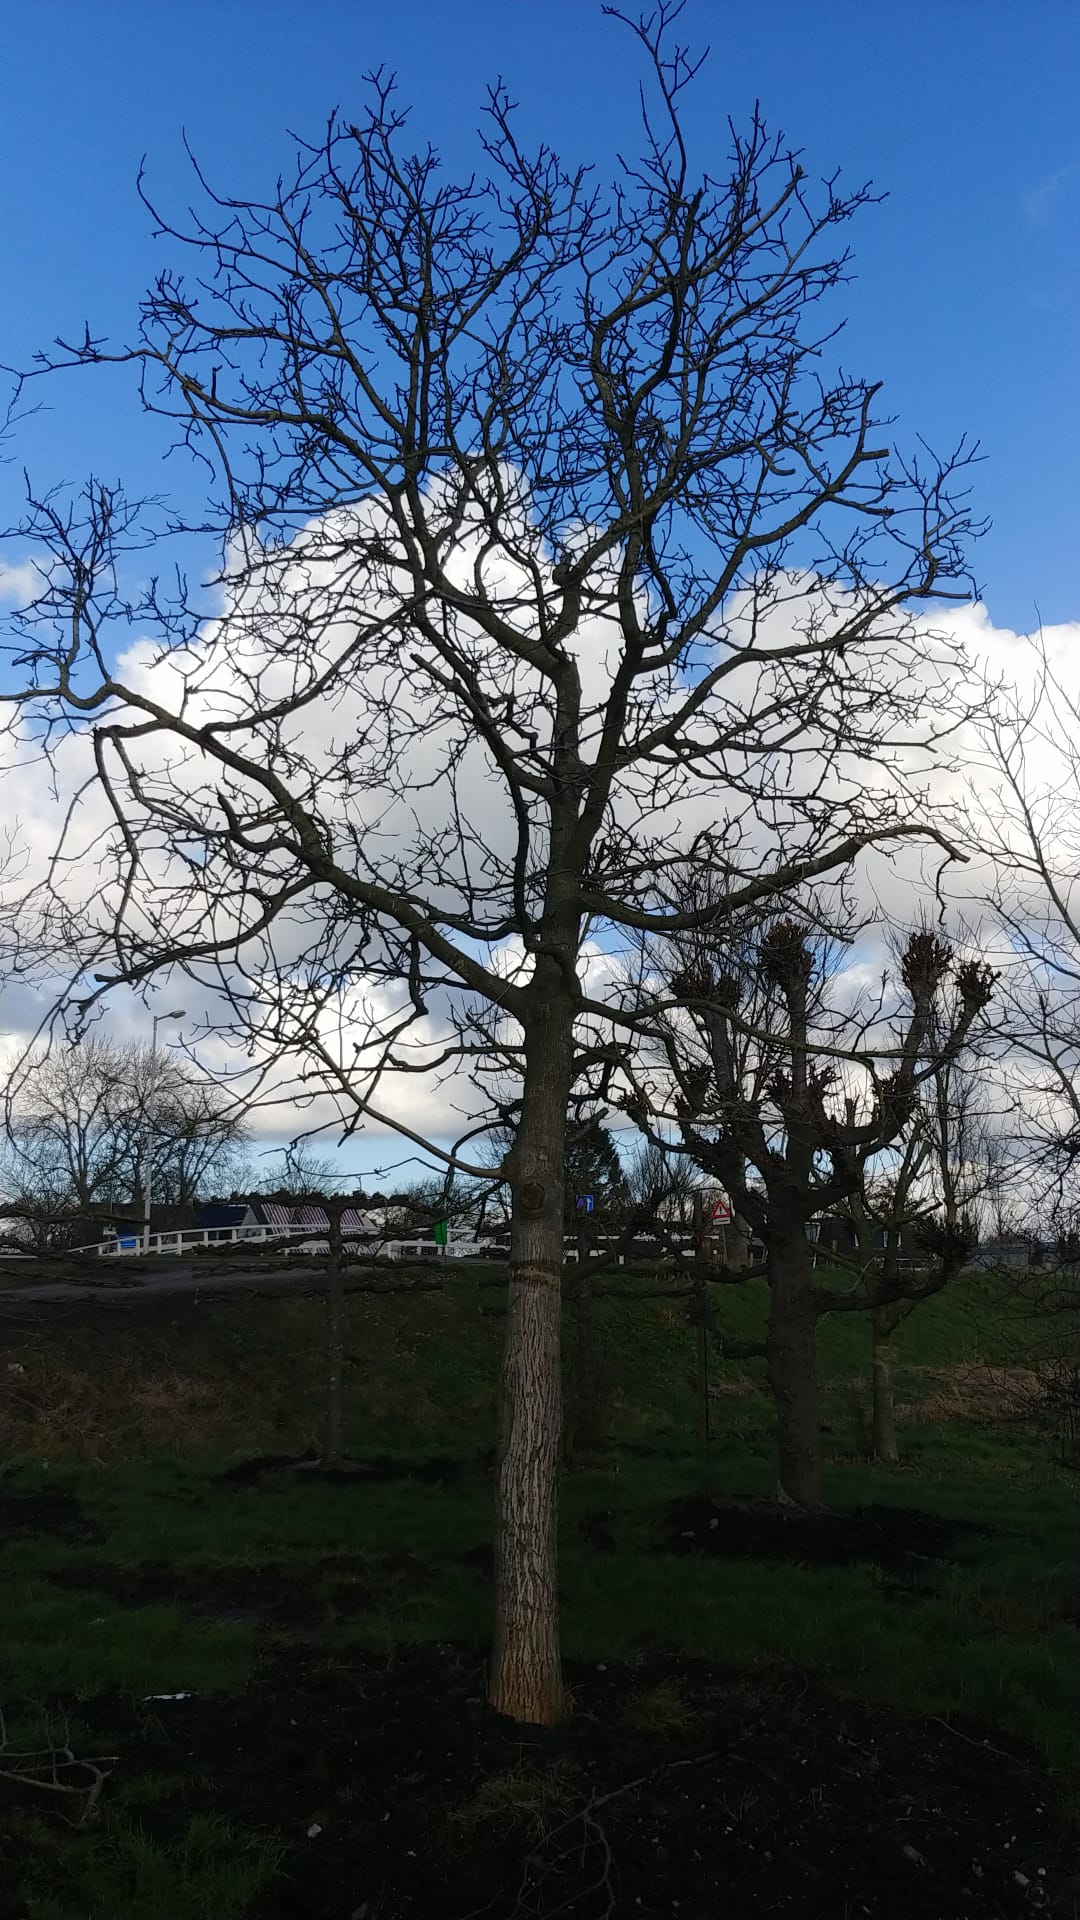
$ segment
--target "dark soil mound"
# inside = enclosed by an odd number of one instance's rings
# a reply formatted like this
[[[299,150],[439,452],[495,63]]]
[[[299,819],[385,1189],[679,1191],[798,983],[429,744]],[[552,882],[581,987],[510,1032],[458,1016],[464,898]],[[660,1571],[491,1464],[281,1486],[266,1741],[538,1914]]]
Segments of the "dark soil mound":
[[[385,1455],[345,1462],[339,1467],[321,1467],[317,1454],[301,1455],[268,1455],[242,1461],[216,1476],[220,1482],[241,1485],[254,1484],[273,1474],[284,1470],[301,1471],[321,1480],[346,1484],[359,1482],[370,1484],[412,1479],[428,1484],[453,1484],[461,1473],[461,1462],[443,1455],[414,1461]]]
[[[432,1579],[430,1565],[407,1551],[367,1555],[349,1554],[322,1556],[312,1567],[271,1563],[206,1564],[177,1568],[165,1563],[148,1563],[130,1569],[94,1563],[50,1570],[50,1584],[101,1593],[125,1606],[177,1605],[197,1617],[241,1624],[313,1630],[325,1625],[330,1615],[348,1615],[383,1606],[396,1590],[414,1592]]]
[[[1055,1787],[1031,1754],[1009,1739],[989,1747],[976,1727],[925,1720],[835,1698],[800,1674],[786,1672],[748,1687],[705,1663],[651,1654],[630,1665],[566,1666],[577,1699],[573,1721],[558,1731],[522,1728],[496,1716],[483,1701],[483,1659],[479,1648],[426,1647],[326,1666],[296,1650],[273,1653],[242,1697],[161,1702],[148,1724],[123,1697],[80,1704],[80,1717],[118,1730],[125,1774],[182,1774],[189,1784],[139,1812],[144,1826],[163,1842],[177,1835],[195,1810],[280,1833],[286,1848],[281,1874],[258,1898],[247,1920],[450,1920],[650,1915],[690,1920],[820,1914],[835,1920],[1016,1920],[1033,1913],[1071,1920],[1080,1883],[1080,1836],[1055,1809]],[[20,1867],[17,1825],[4,1864],[8,1883]],[[670,1712],[681,1694],[688,1720]]]
[[[960,1537],[984,1534],[986,1530],[969,1523],[897,1506],[873,1505],[842,1512],[813,1512],[786,1508],[769,1499],[699,1493],[669,1504],[663,1515],[660,1544],[669,1551],[703,1553],[725,1557],[792,1562],[805,1565],[840,1565],[870,1562],[887,1569],[904,1570],[923,1562],[949,1558]]]
[[[98,1541],[104,1536],[95,1523],[84,1517],[81,1505],[72,1492],[60,1489],[43,1492],[21,1492],[0,1485],[0,1547],[5,1539],[49,1534],[75,1542]]]

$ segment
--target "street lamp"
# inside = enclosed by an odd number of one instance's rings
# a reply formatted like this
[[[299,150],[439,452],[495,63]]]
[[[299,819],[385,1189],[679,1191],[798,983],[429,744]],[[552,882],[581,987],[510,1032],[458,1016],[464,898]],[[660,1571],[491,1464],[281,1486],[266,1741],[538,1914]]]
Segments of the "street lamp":
[[[178,1020],[186,1017],[183,1009],[153,1016],[149,1079],[147,1101],[147,1119],[144,1152],[144,1222],[143,1251],[148,1254],[151,1222],[154,1140],[153,1102],[156,1094],[157,1074],[157,1035],[159,1025],[168,1020]]]

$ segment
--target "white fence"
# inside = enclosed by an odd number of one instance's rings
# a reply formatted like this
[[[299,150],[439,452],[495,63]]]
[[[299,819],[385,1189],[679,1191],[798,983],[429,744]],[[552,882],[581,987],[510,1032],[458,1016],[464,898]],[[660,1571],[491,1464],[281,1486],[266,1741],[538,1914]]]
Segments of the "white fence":
[[[300,1226],[252,1226],[183,1229],[143,1233],[122,1233],[96,1243],[72,1249],[71,1254],[105,1259],[134,1258],[149,1255],[179,1256],[203,1248],[242,1244],[281,1246],[281,1242],[292,1242],[281,1250],[291,1253],[328,1253],[329,1241],[319,1230]],[[442,1246],[429,1241],[359,1239],[355,1234],[344,1238],[345,1247],[372,1258],[380,1257],[396,1261],[448,1259],[465,1260],[509,1254],[494,1241],[455,1241]],[[578,1261],[578,1249],[568,1245],[563,1256],[568,1263]],[[625,1255],[618,1255],[618,1266],[625,1265]]]
[[[179,1256],[203,1248],[241,1244],[278,1245],[285,1240],[292,1243],[283,1249],[290,1253],[329,1252],[328,1238],[312,1227],[249,1225],[116,1234],[102,1241],[70,1250],[74,1254],[107,1259],[133,1258],[150,1254]],[[487,1241],[460,1241],[441,1246],[425,1241],[379,1240],[346,1236],[344,1245],[354,1251],[394,1260],[444,1258],[469,1260],[487,1251],[494,1243]]]

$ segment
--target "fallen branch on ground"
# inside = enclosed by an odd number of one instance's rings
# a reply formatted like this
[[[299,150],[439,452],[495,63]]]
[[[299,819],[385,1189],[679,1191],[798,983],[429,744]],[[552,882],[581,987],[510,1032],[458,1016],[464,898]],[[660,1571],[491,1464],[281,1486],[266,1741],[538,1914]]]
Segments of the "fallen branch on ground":
[[[9,1751],[6,1722],[0,1709],[0,1782],[10,1782],[62,1795],[82,1796],[84,1803],[78,1818],[73,1824],[83,1828],[93,1818],[102,1789],[120,1759],[118,1755],[77,1758],[69,1744],[58,1745],[52,1742],[45,1748],[19,1753]],[[61,1778],[61,1773],[71,1769],[89,1775],[89,1781]],[[66,1721],[63,1733],[69,1733]]]

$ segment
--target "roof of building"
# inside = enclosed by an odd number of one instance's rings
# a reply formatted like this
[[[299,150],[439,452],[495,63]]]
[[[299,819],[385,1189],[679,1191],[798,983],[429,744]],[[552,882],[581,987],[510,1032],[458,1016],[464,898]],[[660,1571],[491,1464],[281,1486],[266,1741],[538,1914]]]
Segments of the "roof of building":
[[[224,1228],[235,1227],[243,1224],[251,1210],[246,1202],[234,1203],[210,1203],[200,1207],[196,1215],[196,1225],[201,1228]]]
[[[329,1230],[329,1219],[325,1210],[317,1205],[255,1200],[252,1204],[252,1211],[260,1224],[281,1230],[299,1228],[325,1232]],[[348,1207],[342,1214],[341,1227],[343,1235],[356,1235],[378,1233],[379,1224],[371,1214]]]

